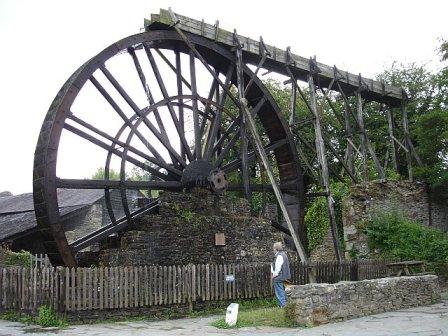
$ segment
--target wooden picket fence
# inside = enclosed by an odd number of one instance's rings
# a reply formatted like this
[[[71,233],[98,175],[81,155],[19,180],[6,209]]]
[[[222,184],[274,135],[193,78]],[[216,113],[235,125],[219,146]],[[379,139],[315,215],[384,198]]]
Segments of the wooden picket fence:
[[[172,266],[99,267],[94,268],[36,267],[31,268],[19,267],[0,268],[0,310],[35,311],[42,305],[48,305],[60,312],[74,312],[84,310],[132,308],[149,306],[182,304],[192,306],[194,302],[215,301],[271,297],[273,293],[269,263],[248,263],[246,264],[211,264]],[[385,276],[387,271],[384,261],[366,261],[364,262],[348,262],[341,265],[334,262],[324,262],[315,264],[314,268],[317,281],[332,283],[342,280],[354,280]],[[297,262],[291,262],[292,284],[307,284],[309,268]]]

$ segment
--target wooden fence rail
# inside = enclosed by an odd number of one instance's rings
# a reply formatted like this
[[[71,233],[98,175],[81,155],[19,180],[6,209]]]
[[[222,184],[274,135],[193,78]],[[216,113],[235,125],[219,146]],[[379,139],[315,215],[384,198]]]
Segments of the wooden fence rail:
[[[59,312],[71,312],[85,310],[128,308],[176,304],[192,304],[199,301],[214,301],[269,297],[273,295],[272,283],[269,263],[248,263],[246,264],[208,264],[172,266],[99,267],[95,268],[35,267],[31,268],[19,267],[0,268],[0,310],[35,311],[42,305],[49,305]],[[381,277],[388,273],[384,261],[364,261],[339,264],[332,262],[317,263],[314,268],[317,281],[333,283],[342,280],[354,280]],[[291,262],[292,284],[307,284],[309,268],[298,262]]]

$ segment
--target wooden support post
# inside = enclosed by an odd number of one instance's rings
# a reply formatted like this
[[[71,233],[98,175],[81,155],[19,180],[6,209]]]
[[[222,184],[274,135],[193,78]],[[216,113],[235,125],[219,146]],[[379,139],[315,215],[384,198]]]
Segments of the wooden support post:
[[[398,154],[395,140],[394,131],[394,117],[390,108],[386,108],[387,115],[388,119],[388,127],[389,137],[391,148],[391,156],[394,170],[399,173],[399,169]]]
[[[364,126],[363,112],[362,105],[362,101],[361,92],[358,90],[356,94],[357,108],[357,116],[358,124],[360,129],[359,129],[361,157],[362,163],[362,180],[365,182],[369,181],[368,180],[367,164],[366,147],[366,138]]]
[[[406,102],[404,98],[402,100],[401,108],[402,112],[403,123],[404,137],[404,143],[407,150],[405,156],[406,154],[406,158],[408,170],[408,177],[411,182],[413,180],[412,161],[410,143],[409,125],[408,121],[408,117],[406,107]],[[404,90],[402,90],[403,97],[405,97],[406,97],[406,94]]]
[[[351,126],[350,121],[350,117],[349,110],[350,106],[348,106],[348,101],[344,100],[344,120],[345,132],[347,140],[346,155],[346,163],[348,168],[352,174],[353,175],[355,175],[354,154],[354,149],[352,145],[353,141],[353,135]]]
[[[243,112],[241,110],[240,134],[241,152],[241,165],[242,175],[244,190],[244,195],[247,200],[251,204],[252,195],[250,187],[249,163],[248,160],[248,140],[246,132],[246,119]],[[239,42],[236,38],[236,31],[235,34],[235,42],[237,45],[236,51],[237,61],[237,75],[238,97],[240,101],[244,98],[244,91],[245,93],[244,84],[243,70],[242,55],[242,47]]]
[[[296,118],[296,106],[297,92],[297,88],[296,90],[297,85],[296,80],[293,78],[291,78],[291,103],[289,125],[291,126],[295,124]]]
[[[372,159],[373,159],[376,169],[381,179],[385,178],[385,173],[370,141],[364,126],[363,111],[363,104],[361,94],[362,89],[363,91],[363,84],[361,75],[359,75],[359,87],[356,93],[357,101],[357,113],[358,125],[360,133],[362,159],[363,161],[362,163],[364,180],[367,181],[368,177],[367,155],[366,150],[368,150]]]
[[[277,183],[271,166],[270,165],[268,158],[264,149],[260,138],[257,132],[255,122],[250,112],[247,107],[247,102],[244,97],[241,101],[242,109],[247,119],[247,125],[253,137],[257,150],[265,169],[267,174],[284,217],[298,253],[301,261],[308,266],[308,258],[304,249],[295,231],[290,217],[285,204],[283,201],[282,195],[279,187]],[[310,272],[310,282],[315,282],[312,272]]]
[[[311,110],[314,116],[315,141],[317,156],[321,169],[322,184],[327,197],[327,205],[334,247],[336,257],[339,263],[343,262],[339,242],[339,238],[331,191],[330,186],[329,173],[324,141],[322,133],[320,117],[317,107],[316,90],[312,73],[314,59],[310,59],[310,75],[308,76],[308,80],[310,95],[310,104]]]

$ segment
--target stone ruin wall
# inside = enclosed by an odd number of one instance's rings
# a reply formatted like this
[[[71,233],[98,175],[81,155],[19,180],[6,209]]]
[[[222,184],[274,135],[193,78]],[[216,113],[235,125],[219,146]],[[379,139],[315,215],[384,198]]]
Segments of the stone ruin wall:
[[[384,182],[373,182],[352,186],[350,190],[350,196],[345,199],[343,203],[343,220],[345,247],[346,257],[349,258],[355,254],[360,258],[370,257],[372,254],[368,246],[367,237],[363,232],[366,222],[369,221],[376,212],[386,212],[397,211],[408,218],[419,222],[426,226],[436,228],[446,232],[448,231],[448,188],[440,187],[436,189],[430,189],[428,185],[420,182],[400,181],[388,181]]]
[[[350,189],[350,194],[343,202],[342,209],[343,231],[345,243],[345,257],[350,260],[355,254],[359,258],[370,258],[374,257],[368,246],[367,236],[363,232],[366,222],[370,220],[375,212],[383,212],[398,211],[406,217],[417,221],[426,226],[435,228],[448,232],[448,186],[430,189],[428,185],[420,182],[400,181],[373,181],[366,184],[353,185]],[[311,261],[324,261],[335,260],[332,236],[329,230],[322,244],[318,246],[311,252],[310,257]]]
[[[138,220],[134,225],[101,248],[99,256],[100,264],[109,266],[128,265],[146,265],[150,264],[169,265],[175,265],[193,263],[216,263],[261,262],[272,261],[272,242],[282,240],[282,235],[272,228],[270,219],[251,216],[249,205],[245,199],[240,199],[235,202],[230,201],[224,197],[216,197],[206,191],[198,191],[190,194],[167,192],[163,193],[160,198],[161,202],[158,213],[146,215]],[[225,238],[225,245],[216,245],[215,234],[223,234]],[[269,216],[277,216],[273,213]]]

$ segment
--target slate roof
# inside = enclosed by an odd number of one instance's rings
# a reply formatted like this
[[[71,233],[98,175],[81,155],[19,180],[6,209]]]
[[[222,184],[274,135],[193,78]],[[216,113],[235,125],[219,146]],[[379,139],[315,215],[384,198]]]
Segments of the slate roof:
[[[34,230],[37,226],[35,217],[32,193],[20,194],[22,195],[12,196],[0,197],[0,241],[7,239],[19,234]],[[90,190],[68,189],[58,189],[58,199],[61,216],[67,215],[96,202],[104,196],[104,190]]]
[[[63,189],[57,189],[59,208],[83,205],[91,205],[104,196],[104,190]],[[12,213],[17,213],[29,211],[34,211],[33,196],[32,192],[14,196],[0,197],[0,215]]]

